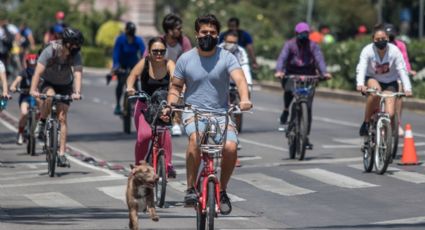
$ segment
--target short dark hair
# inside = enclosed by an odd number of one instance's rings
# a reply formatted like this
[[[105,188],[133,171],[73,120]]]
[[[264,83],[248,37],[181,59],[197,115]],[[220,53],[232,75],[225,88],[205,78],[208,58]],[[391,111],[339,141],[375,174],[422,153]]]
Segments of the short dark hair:
[[[374,37],[376,33],[380,31],[384,32],[388,35],[387,31],[385,29],[385,25],[383,24],[376,24],[373,29],[372,38]]]
[[[238,18],[234,17],[232,17],[228,19],[228,23],[229,23],[233,22],[237,24],[235,25],[239,27],[240,22]]]
[[[201,16],[196,19],[195,24],[195,31],[198,32],[199,32],[202,23],[203,24],[210,24],[216,27],[217,32],[220,33],[220,23],[216,17],[212,14],[206,14],[208,15]]]
[[[233,36],[239,38],[239,35],[237,31],[228,31],[224,33],[224,39],[225,39],[229,36]]]
[[[162,25],[164,32],[166,33],[170,30],[172,30],[177,27],[177,26],[182,24],[182,21],[180,17],[175,14],[171,13],[165,16],[163,20]]]
[[[148,51],[150,51],[153,44],[157,42],[163,43],[162,44],[166,47],[167,47],[164,39],[163,38],[158,36],[159,37],[154,37],[149,40],[148,45]]]

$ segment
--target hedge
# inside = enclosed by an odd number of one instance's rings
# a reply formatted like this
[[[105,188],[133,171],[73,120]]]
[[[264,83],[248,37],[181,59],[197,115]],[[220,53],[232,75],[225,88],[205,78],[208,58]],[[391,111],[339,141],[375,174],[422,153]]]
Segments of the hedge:
[[[111,54],[107,54],[104,48],[92,47],[88,47],[86,46],[82,48],[82,52],[83,63],[85,66],[102,68],[107,67],[108,63],[111,58]]]

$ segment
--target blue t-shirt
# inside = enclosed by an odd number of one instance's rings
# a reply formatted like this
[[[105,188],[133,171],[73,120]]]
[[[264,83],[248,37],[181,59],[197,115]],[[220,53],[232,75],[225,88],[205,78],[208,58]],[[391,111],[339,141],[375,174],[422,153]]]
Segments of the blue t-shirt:
[[[246,46],[253,43],[253,40],[250,34],[247,32],[243,30],[238,30],[238,45],[244,47],[242,48],[246,48]],[[219,43],[225,42],[224,41],[225,34],[229,32],[230,31],[226,31],[222,33],[221,33],[219,37]]]
[[[125,34],[122,34],[116,39],[113,52],[113,68],[115,69],[119,67],[124,68],[132,68],[136,65],[139,60],[143,55],[145,51],[145,46],[143,41],[141,37],[135,35],[133,43],[129,44]]]
[[[204,57],[199,55],[197,48],[194,48],[182,55],[177,61],[174,76],[185,81],[186,89],[184,96],[185,102],[194,106],[199,109],[210,111],[225,112],[228,107],[228,95],[230,76],[231,72],[236,69],[241,68],[235,56],[231,53],[217,46],[214,56]]]

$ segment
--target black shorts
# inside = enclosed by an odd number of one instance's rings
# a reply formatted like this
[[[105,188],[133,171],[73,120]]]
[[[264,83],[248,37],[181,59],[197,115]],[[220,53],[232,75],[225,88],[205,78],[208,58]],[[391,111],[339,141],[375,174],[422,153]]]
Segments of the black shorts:
[[[57,94],[65,95],[69,95],[73,94],[73,82],[69,83],[71,84],[63,85],[58,85],[52,84],[44,80],[40,86],[40,92],[45,93],[45,92],[47,89],[48,88],[52,88],[55,92]],[[60,102],[68,105],[71,103],[68,101],[64,102]]]
[[[381,92],[382,91],[399,92],[399,85],[397,81],[398,80],[391,82],[387,83],[383,83],[378,81],[379,84],[381,88]],[[369,79],[373,79],[370,77],[366,77],[366,81],[367,83]]]

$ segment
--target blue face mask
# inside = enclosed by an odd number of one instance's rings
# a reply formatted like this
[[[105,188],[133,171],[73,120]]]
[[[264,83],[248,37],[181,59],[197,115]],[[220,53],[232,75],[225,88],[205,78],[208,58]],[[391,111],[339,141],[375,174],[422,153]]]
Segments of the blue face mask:
[[[296,35],[297,40],[301,42],[305,42],[309,40],[309,34],[304,32],[302,33],[300,33]]]

